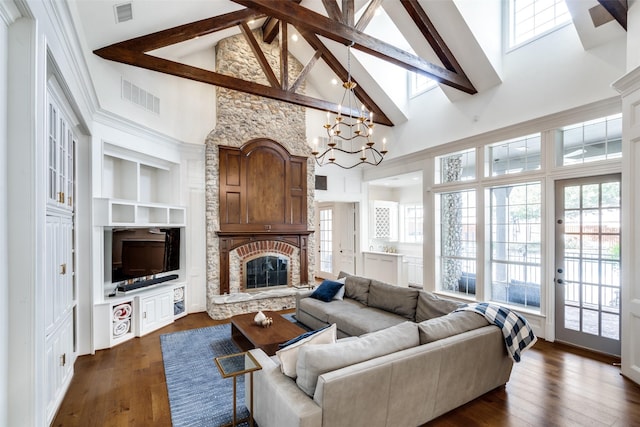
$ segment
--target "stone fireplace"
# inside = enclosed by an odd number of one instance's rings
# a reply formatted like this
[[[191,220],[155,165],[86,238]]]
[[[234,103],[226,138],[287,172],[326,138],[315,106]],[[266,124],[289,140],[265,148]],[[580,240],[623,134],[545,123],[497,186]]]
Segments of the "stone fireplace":
[[[293,286],[313,279],[314,268],[313,245],[314,211],[313,207],[314,165],[306,139],[306,120],[305,109],[294,105],[217,87],[217,126],[208,136],[206,142],[206,199],[207,247],[206,251],[207,269],[207,312],[213,319],[224,319],[236,314],[260,310],[278,310],[295,307],[295,290]],[[268,144],[278,145],[274,150],[303,160],[305,194],[296,196],[304,199],[304,224],[297,228],[287,228],[261,220],[265,207],[277,210],[269,199],[252,205],[261,208],[242,213],[237,221],[229,218],[230,207],[237,201],[225,198],[224,190],[229,184],[226,180],[224,153]],[[258,80],[263,73],[243,35],[238,35],[220,41],[216,49],[216,66],[219,73]],[[266,287],[249,287],[245,284],[248,277],[246,263],[264,256],[281,257],[287,260],[286,284]],[[279,66],[280,54],[278,43],[264,44],[259,30],[255,30],[255,35],[268,61],[276,70]],[[303,70],[301,64],[289,55],[289,79],[294,79]],[[249,176],[246,182],[259,182],[265,178],[257,175]],[[268,181],[273,181],[279,174],[273,171]],[[247,164],[246,169],[259,170],[255,165]],[[265,77],[261,84],[270,85]],[[256,157],[247,155],[247,162]],[[253,220],[244,225],[246,217]],[[304,91],[304,84],[298,91]]]

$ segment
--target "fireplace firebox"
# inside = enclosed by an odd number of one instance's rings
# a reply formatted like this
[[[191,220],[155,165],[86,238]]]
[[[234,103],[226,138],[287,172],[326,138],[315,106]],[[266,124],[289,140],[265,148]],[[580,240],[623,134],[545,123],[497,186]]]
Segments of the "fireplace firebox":
[[[288,285],[289,269],[289,262],[288,258],[280,255],[265,255],[253,259],[246,262],[244,267],[245,275],[245,289],[254,289]]]

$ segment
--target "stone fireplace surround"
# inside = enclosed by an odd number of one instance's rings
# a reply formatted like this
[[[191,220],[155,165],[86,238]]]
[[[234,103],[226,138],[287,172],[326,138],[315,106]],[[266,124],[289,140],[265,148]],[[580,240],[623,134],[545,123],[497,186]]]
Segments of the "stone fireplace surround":
[[[293,155],[307,157],[307,230],[313,230],[315,221],[313,208],[314,166],[311,150],[306,141],[306,119],[305,108],[222,88],[216,88],[217,107],[217,126],[206,138],[206,157],[205,161],[207,245],[206,250],[207,276],[207,312],[213,319],[225,319],[234,315],[261,310],[280,310],[295,307],[296,289],[292,287],[254,292],[244,292],[234,285],[235,280],[230,280],[229,294],[221,293],[221,253],[227,250],[230,258],[241,256],[237,249],[244,245],[234,244],[232,248],[227,245],[229,238],[246,238],[245,244],[256,242],[285,242],[294,247],[292,265],[298,263],[298,268],[291,268],[292,276],[290,284],[300,283],[298,278],[305,277],[313,281],[314,269],[314,235],[308,231],[294,235],[272,235],[268,233],[241,236],[237,234],[230,236],[220,232],[219,163],[219,146],[241,147],[248,141],[258,138],[268,138],[277,142]],[[251,48],[241,34],[220,41],[216,48],[216,69],[224,74],[253,79],[265,85],[269,85],[259,65],[253,58]],[[279,47],[277,41],[269,45],[263,43],[259,29],[256,36],[267,59],[275,69],[279,68]],[[289,55],[290,78],[294,79],[303,69],[302,65]],[[297,92],[304,93],[304,83]]]

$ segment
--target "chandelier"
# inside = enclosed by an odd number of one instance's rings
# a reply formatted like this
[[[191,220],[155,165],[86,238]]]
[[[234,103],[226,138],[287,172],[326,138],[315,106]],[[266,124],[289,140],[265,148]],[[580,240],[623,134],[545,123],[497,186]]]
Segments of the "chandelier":
[[[354,90],[358,84],[351,80],[350,60],[352,42],[348,47],[347,81],[343,82],[344,93],[338,108],[338,114],[331,121],[331,112],[327,112],[327,120],[323,127],[327,133],[326,143],[322,143],[315,139],[312,153],[318,165],[333,164],[345,169],[350,169],[362,164],[379,165],[387,152],[386,147],[386,139],[383,139],[381,150],[377,149],[372,138],[374,125],[373,120],[373,112],[368,111],[364,104],[358,102]],[[346,109],[343,115],[343,105]],[[360,103],[360,108],[356,107]]]

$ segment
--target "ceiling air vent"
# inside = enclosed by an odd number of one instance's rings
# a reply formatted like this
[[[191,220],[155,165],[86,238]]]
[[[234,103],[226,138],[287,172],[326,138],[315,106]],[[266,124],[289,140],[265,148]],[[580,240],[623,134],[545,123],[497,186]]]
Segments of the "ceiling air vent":
[[[114,6],[115,15],[116,19],[116,23],[120,23],[132,20],[133,16],[132,15],[132,4],[130,1],[129,3],[125,3]]]

